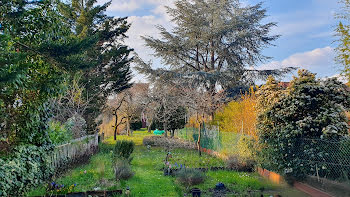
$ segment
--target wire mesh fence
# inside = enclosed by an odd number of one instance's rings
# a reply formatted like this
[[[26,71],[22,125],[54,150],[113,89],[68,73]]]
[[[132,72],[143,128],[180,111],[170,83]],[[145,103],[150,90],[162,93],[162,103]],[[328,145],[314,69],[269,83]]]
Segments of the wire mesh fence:
[[[338,141],[321,139],[300,138],[295,140],[295,143],[293,147],[295,154],[294,159],[302,161],[299,167],[304,169],[303,171],[308,175],[344,182],[349,182],[350,174],[350,138],[344,138]],[[242,141],[242,137],[249,138],[249,136],[243,134],[231,132],[221,132],[217,126],[204,125],[201,130],[201,147],[213,150],[227,156],[234,155],[239,155],[247,150],[242,150],[242,144],[246,141]],[[197,141],[199,132],[199,128],[184,128],[175,132],[175,136],[182,139],[190,141]]]
[[[349,182],[350,172],[350,138],[344,138],[340,140],[334,141],[336,140],[313,139],[307,138],[302,138],[297,140],[297,146],[296,157],[302,161],[302,165],[306,167],[306,174],[318,177],[325,178],[333,180],[344,181]]]
[[[203,125],[201,128],[201,133],[200,143],[201,147],[219,152],[222,154],[226,155],[230,155],[237,154],[238,149],[236,148],[242,136],[246,136],[244,135],[231,132],[222,132],[220,131],[218,126],[207,125]],[[195,141],[195,143],[198,139],[199,133],[199,129],[197,128],[182,128],[184,129],[177,130],[175,133],[175,137],[190,141]]]

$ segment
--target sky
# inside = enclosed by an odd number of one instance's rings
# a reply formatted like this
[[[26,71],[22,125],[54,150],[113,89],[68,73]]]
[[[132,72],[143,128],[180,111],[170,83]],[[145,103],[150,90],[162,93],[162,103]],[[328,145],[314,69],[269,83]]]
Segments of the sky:
[[[335,0],[263,0],[263,7],[267,9],[267,18],[262,22],[277,22],[277,27],[272,28],[271,35],[281,35],[281,37],[273,43],[276,46],[270,46],[263,51],[263,54],[273,58],[267,62],[262,63],[256,68],[265,69],[278,68],[292,66],[307,69],[316,74],[320,78],[336,76],[341,72],[342,66],[336,64],[334,60],[335,54],[334,49],[337,45],[334,31],[338,22],[334,14],[339,13],[341,5]],[[128,17],[131,27],[127,34],[129,38],[124,41],[138,53],[143,60],[147,61],[151,60],[155,68],[163,66],[161,61],[152,56],[153,51],[147,48],[141,36],[151,36],[159,39],[159,33],[155,27],[157,25],[161,25],[170,30],[173,24],[170,17],[166,13],[166,8],[163,6],[173,6],[174,0],[113,0],[111,5],[107,10],[107,14],[111,16],[122,17]],[[262,2],[259,0],[241,0],[242,4],[253,5]],[[134,72],[134,81],[145,81],[143,76]],[[279,79],[285,81],[290,81],[292,74]],[[97,0],[101,4],[108,0]]]

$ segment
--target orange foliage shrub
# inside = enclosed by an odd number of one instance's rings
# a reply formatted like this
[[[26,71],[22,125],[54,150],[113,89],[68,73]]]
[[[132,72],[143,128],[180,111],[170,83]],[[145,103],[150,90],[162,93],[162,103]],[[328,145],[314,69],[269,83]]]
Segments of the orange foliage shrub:
[[[113,117],[110,119],[109,119],[105,117],[103,117],[103,121],[101,125],[100,126],[100,130],[101,134],[103,132],[105,133],[105,137],[110,137],[114,135],[114,129],[115,121],[115,117]],[[123,124],[119,126],[118,127],[118,132],[116,133],[120,134],[121,131],[125,130],[125,125]],[[118,122],[120,121],[119,119]]]
[[[204,119],[202,116],[192,115],[191,118],[190,116],[186,125],[186,127],[197,128],[199,128],[199,122],[211,123],[210,122],[210,117],[206,115],[205,114]]]
[[[232,101],[229,103],[222,109],[215,114],[214,123],[219,125],[221,131],[226,132],[232,132],[245,134],[257,138],[256,130],[255,125],[256,127],[256,116],[257,114],[255,106],[256,106],[256,98],[255,93],[252,86],[250,91],[242,95],[240,99],[236,101]]]

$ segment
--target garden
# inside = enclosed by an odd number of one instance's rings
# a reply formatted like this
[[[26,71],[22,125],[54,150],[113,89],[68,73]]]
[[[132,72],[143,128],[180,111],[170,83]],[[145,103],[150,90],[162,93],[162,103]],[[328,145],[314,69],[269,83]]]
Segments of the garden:
[[[308,196],[294,187],[302,185],[315,192],[327,192],[335,196],[350,196],[350,66],[349,53],[350,27],[349,23],[350,1],[341,1],[335,31],[338,38],[335,59],[343,68],[342,72],[330,77],[322,75],[307,65],[289,65],[264,68],[272,57],[266,56],[265,52],[281,35],[274,35],[276,26],[263,3],[252,4],[238,0],[176,0],[151,10],[146,5],[144,10],[153,15],[142,17],[134,11],[129,19],[110,10],[120,9],[119,1],[75,0],[1,0],[0,7],[0,197],[27,196],[216,196]],[[143,31],[148,22],[157,23],[152,31]],[[159,4],[166,1],[142,1],[141,6],[148,3]],[[164,21],[154,19],[153,14],[164,17]],[[148,20],[139,24],[133,20]],[[307,55],[306,59],[318,59]]]
[[[120,180],[116,177],[115,168],[119,163],[113,160],[116,142],[111,138],[107,138],[103,144],[100,144],[100,152],[92,157],[89,163],[70,170],[66,173],[54,180],[54,184],[63,185],[69,188],[61,190],[63,192],[51,191],[53,195],[68,192],[102,191],[106,190],[109,191],[122,190],[125,197],[125,192],[128,187],[130,191],[129,196],[192,196],[191,189],[196,188],[200,189],[202,196],[261,196],[261,194],[268,196],[278,194],[284,196],[307,196],[303,193],[291,188],[287,185],[280,186],[266,180],[256,173],[232,170],[226,169],[227,165],[224,160],[205,154],[200,158],[195,150],[179,148],[151,147],[143,146],[141,138],[148,136],[153,136],[144,129],[140,131],[134,131],[132,136],[118,136],[118,140],[129,140],[135,143],[134,151],[128,159],[132,158],[130,163],[131,169],[121,165],[123,171]],[[50,194],[48,183],[37,188],[28,193],[29,196],[41,196],[46,194]],[[178,174],[165,175],[169,166],[172,171],[178,170]],[[169,165],[166,165],[165,160],[169,150],[172,156],[168,159]],[[224,189],[220,188],[216,189],[218,183],[223,183]],[[181,169],[187,169],[181,174]],[[213,169],[213,167],[218,167],[218,169]]]

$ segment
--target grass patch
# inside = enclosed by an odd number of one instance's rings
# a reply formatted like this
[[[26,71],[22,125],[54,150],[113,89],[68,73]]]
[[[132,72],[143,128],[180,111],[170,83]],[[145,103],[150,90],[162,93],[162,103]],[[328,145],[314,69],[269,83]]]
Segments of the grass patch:
[[[132,136],[118,136],[118,140],[126,139],[134,141],[136,145],[132,157],[134,158],[131,163],[135,175],[130,180],[122,180],[118,185],[114,176],[114,171],[112,167],[112,152],[115,142],[112,138],[106,139],[104,144],[101,144],[99,153],[91,158],[90,163],[71,170],[61,177],[56,179],[55,182],[66,185],[77,184],[74,192],[86,191],[90,191],[97,187],[101,190],[124,189],[130,186],[131,195],[136,197],[145,196],[160,196],[183,197],[185,193],[189,192],[185,187],[176,182],[176,177],[163,176],[163,171],[160,170],[163,166],[167,151],[163,148],[157,147],[152,147],[149,151],[146,147],[141,146],[143,137],[150,135],[145,129],[141,131],[135,131]],[[283,196],[303,196],[301,193],[286,187],[276,186],[269,182],[264,180],[255,173],[249,173],[229,171],[208,171],[206,174],[207,178],[204,183],[194,186],[203,190],[202,196],[212,196],[208,189],[214,188],[216,183],[222,182],[231,190],[236,192],[233,196],[250,196],[249,191],[258,190],[260,191],[265,190],[264,194],[272,195],[277,193]],[[196,168],[201,167],[224,166],[224,162],[221,159],[213,157],[204,153],[199,157],[197,151],[193,150],[179,149],[171,149],[172,157],[169,161],[172,165],[176,162],[178,164],[184,164],[188,167]],[[45,194],[45,186],[43,185],[28,193],[29,196],[37,196]]]
[[[131,136],[123,135],[119,135],[117,136],[117,140],[130,140],[134,142],[136,146],[137,145],[142,145],[143,138],[147,136],[154,136],[153,131],[150,132],[152,133],[148,133],[146,128],[144,128],[142,129],[137,131],[133,131]],[[104,140],[104,142],[108,144],[115,144],[116,141],[114,141],[113,137],[110,137]]]

